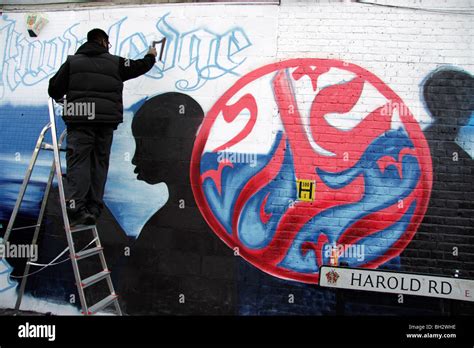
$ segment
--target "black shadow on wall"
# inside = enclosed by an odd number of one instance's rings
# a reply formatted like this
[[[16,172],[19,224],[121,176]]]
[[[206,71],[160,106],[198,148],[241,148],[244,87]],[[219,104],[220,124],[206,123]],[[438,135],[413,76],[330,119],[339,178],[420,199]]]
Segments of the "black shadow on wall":
[[[208,227],[195,203],[189,177],[190,160],[196,134],[204,116],[201,106],[192,98],[184,94],[171,92],[153,97],[146,101],[135,114],[132,124],[132,131],[136,141],[136,151],[132,160],[138,180],[143,180],[150,184],[165,182],[168,188],[169,198],[167,202],[145,225],[138,239],[131,247],[131,255],[123,257],[122,265],[115,269],[119,287],[119,291],[126,314],[233,314],[235,310],[235,289],[234,276],[236,269],[235,258],[232,251]]]
[[[404,267],[406,271],[422,272],[452,276],[458,269],[461,277],[474,278],[474,264],[471,259],[474,242],[473,187],[474,162],[470,155],[456,142],[460,129],[467,124],[474,110],[474,77],[466,72],[450,68],[442,68],[431,73],[423,84],[423,96],[425,104],[433,120],[432,124],[425,132],[431,153],[433,168],[433,183],[431,196],[428,208],[423,221],[413,240],[402,255]]]

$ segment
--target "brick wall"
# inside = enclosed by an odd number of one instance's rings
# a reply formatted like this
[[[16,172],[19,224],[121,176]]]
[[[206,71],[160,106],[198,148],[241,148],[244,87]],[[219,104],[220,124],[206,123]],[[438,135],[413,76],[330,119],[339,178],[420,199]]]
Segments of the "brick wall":
[[[38,131],[46,119],[45,104],[47,82],[67,53],[72,54],[93,24],[109,30],[114,53],[138,59],[150,40],[166,36],[169,41],[163,61],[144,77],[128,82],[125,89],[125,122],[116,130],[105,200],[109,208],[98,224],[124,310],[130,314],[317,314],[350,313],[396,314],[473,313],[468,302],[451,303],[435,299],[364,293],[333,291],[317,287],[319,265],[329,263],[331,246],[353,250],[355,254],[342,253],[338,260],[355,267],[375,267],[410,272],[452,276],[457,270],[461,277],[473,278],[473,160],[474,152],[472,26],[470,2],[398,1],[400,8],[339,1],[282,0],[281,5],[196,4],[192,5],[147,5],[142,8],[86,9],[47,13],[50,22],[36,42],[26,36],[22,24],[23,13],[6,13],[0,23],[0,74],[0,102],[4,169],[0,176],[3,190],[1,224],[6,226],[14,197]],[[40,301],[68,303],[75,290],[66,262],[30,278],[26,292]],[[50,201],[40,243],[42,261],[48,261],[65,247],[54,194]],[[25,222],[35,214],[47,166],[43,164],[22,218]],[[309,200],[298,199],[297,180],[312,181],[314,193]],[[24,260],[9,259],[14,274],[21,274]],[[15,242],[28,241],[29,235],[13,236]],[[85,266],[92,273],[94,264]]]

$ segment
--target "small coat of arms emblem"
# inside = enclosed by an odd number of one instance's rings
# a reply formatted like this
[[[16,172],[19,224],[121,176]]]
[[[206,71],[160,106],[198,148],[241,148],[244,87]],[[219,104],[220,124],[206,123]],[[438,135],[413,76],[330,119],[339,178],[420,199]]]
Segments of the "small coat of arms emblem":
[[[332,270],[330,272],[326,273],[326,277],[329,284],[336,284],[339,277],[340,277],[339,275],[336,271]]]

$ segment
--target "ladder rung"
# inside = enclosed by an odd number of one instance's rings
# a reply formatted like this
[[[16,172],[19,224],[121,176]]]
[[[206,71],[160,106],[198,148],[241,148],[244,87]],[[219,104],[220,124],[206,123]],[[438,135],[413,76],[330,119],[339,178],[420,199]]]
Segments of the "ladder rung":
[[[69,249],[69,256],[71,260],[75,277],[77,279],[76,286],[81,302],[83,314],[95,314],[114,303],[118,315],[122,315],[117,295],[112,284],[111,272],[108,268],[105,260],[104,249],[100,244],[97,228],[94,221],[85,221],[93,224],[90,225],[82,225],[71,226],[65,210],[65,196],[63,184],[63,178],[67,179],[67,173],[62,173],[61,166],[61,154],[58,152],[67,152],[68,149],[64,142],[68,133],[64,130],[58,140],[57,137],[54,105],[54,101],[50,97],[48,104],[50,121],[42,129],[35,144],[34,151],[20,189],[20,193],[16,200],[14,208],[3,239],[8,240],[11,231],[36,228],[32,243],[36,245],[39,232],[46,208],[47,198],[54,181],[54,177],[57,176],[57,181],[61,207],[65,224],[64,227],[68,241],[69,247],[61,253],[61,255]],[[37,224],[25,226],[14,227],[15,221],[21,204],[24,200],[24,195],[31,179],[31,175],[37,162],[40,150],[46,150],[54,152],[53,161],[50,168],[50,173],[41,205],[40,213],[37,220]],[[103,280],[107,280],[109,291],[109,295],[104,298],[92,306],[88,308],[84,289]],[[95,255],[99,255],[102,266],[102,271],[81,280],[78,261]],[[85,231],[83,230],[92,230],[94,238],[84,249],[76,252],[73,239],[71,232]],[[25,274],[22,280],[19,293],[15,307],[17,311],[20,307],[22,298],[23,298],[27,278],[27,270],[25,270]],[[48,129],[51,134],[51,144],[46,141],[45,136]],[[34,263],[28,261],[28,266]]]
[[[89,306],[88,314],[94,314],[113,303],[113,302],[117,301],[118,297],[119,296],[115,294],[111,294],[97,303],[90,307]]]
[[[54,150],[54,146],[52,144],[46,143],[42,143],[41,146],[42,149],[52,151]],[[64,152],[66,152],[66,149],[60,148],[59,147],[59,151]]]
[[[103,251],[103,247],[93,247],[95,248],[90,248],[80,252],[76,253],[75,256],[76,259],[79,260],[95,255]]]
[[[36,225],[25,226],[16,228],[12,228],[12,230],[18,230],[31,228],[40,226],[40,224],[34,224]]]
[[[100,272],[85,279],[81,281],[81,285],[84,289],[85,288],[94,284],[104,279],[109,276],[111,272],[108,270],[104,270]]]
[[[78,226],[71,227],[70,231],[72,232],[76,232],[80,231],[93,229],[96,225],[76,225]]]
[[[47,150],[54,150],[54,148],[52,144],[47,143],[43,142],[41,145],[41,148]]]

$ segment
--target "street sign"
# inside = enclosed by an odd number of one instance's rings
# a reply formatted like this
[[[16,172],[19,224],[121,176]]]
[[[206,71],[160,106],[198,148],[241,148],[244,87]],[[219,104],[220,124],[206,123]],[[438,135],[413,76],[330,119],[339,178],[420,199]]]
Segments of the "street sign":
[[[424,296],[451,299],[469,301],[474,302],[474,280],[446,277],[434,276],[410,273],[404,273],[382,270],[373,270],[353,268],[322,266],[320,270],[320,277],[319,284],[324,287],[341,288],[357,290]]]

